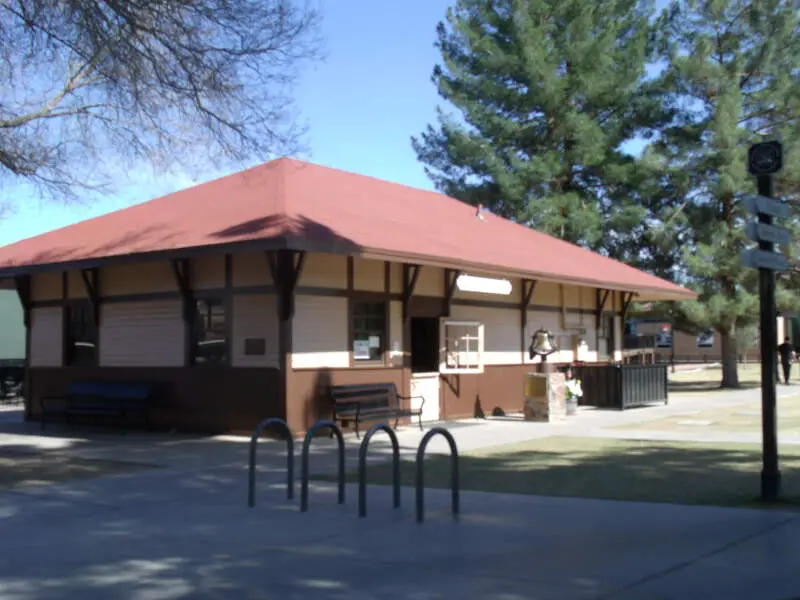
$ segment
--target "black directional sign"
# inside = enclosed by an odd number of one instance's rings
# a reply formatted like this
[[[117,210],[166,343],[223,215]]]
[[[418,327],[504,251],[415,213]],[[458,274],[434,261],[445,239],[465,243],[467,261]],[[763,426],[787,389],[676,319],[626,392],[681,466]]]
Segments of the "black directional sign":
[[[783,227],[763,223],[749,222],[747,225],[747,234],[750,240],[757,242],[764,241],[780,245],[788,245],[790,242],[790,234],[789,230]]]
[[[779,218],[788,218],[790,211],[789,205],[781,200],[760,195],[747,195],[742,199],[746,211],[752,214],[761,214]]]
[[[770,175],[778,172],[782,169],[783,163],[783,155],[781,142],[775,141],[769,141],[752,145],[749,149],[748,156],[748,170],[751,175],[758,176]]]
[[[754,248],[742,251],[741,258],[743,266],[751,268],[764,269],[775,271],[789,270],[789,262],[785,256],[781,254]]]

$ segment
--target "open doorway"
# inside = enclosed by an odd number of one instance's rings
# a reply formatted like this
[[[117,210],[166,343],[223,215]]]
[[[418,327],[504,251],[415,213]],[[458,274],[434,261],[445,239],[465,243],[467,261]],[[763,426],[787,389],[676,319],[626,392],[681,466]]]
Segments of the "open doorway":
[[[439,319],[426,317],[411,317],[411,369],[413,373],[433,373],[439,371]]]

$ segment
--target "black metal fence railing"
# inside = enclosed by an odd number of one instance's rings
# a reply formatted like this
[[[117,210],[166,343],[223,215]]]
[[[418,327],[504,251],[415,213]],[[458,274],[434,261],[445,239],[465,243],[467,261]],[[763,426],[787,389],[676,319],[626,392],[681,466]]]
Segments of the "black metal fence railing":
[[[657,344],[657,335],[630,335],[623,338],[623,350],[655,349]]]
[[[668,402],[668,366],[664,364],[637,365],[633,364],[618,365],[614,364],[602,365],[590,365],[573,366],[574,375],[582,382],[583,395],[580,400],[579,405],[623,410],[635,407]]]

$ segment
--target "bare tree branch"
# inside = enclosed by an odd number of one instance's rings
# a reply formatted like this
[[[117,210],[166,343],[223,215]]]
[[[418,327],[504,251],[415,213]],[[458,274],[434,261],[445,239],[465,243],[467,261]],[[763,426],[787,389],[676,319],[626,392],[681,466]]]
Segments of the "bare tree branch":
[[[61,196],[101,185],[122,165],[145,161],[159,170],[207,166],[224,160],[249,161],[293,153],[300,149],[303,131],[293,114],[292,91],[300,66],[320,57],[317,11],[303,0],[0,0],[0,77],[6,82],[0,88],[0,184],[27,181],[36,184],[45,195]]]

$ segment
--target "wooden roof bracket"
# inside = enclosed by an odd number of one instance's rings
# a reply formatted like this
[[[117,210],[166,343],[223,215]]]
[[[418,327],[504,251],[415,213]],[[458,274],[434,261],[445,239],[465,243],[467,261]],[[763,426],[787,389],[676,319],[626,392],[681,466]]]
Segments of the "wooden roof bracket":
[[[30,275],[14,276],[15,287],[21,304],[23,309],[24,326],[29,327],[30,325],[30,318],[32,305],[31,284],[31,279]]]
[[[596,328],[599,329],[601,325],[602,316],[609,297],[611,292],[610,290],[602,290],[598,288],[594,291],[596,291],[596,311],[595,315],[596,319]]]
[[[631,302],[636,294],[633,292],[628,293],[623,293],[623,305],[621,313],[621,318],[623,323],[623,327],[627,316]]]
[[[524,362],[527,349],[527,337],[528,313],[538,281],[536,280],[522,279],[522,296],[520,306],[520,321],[521,343],[521,350]]]
[[[171,264],[177,287],[180,291],[183,302],[183,317],[186,322],[191,321],[192,314],[191,310],[192,290],[191,279],[190,260],[186,258],[182,259],[175,259],[171,261]]]
[[[417,283],[421,269],[420,265],[403,264],[403,282],[402,307],[403,323],[406,324],[410,316],[409,311],[409,305]]]
[[[266,253],[271,276],[278,296],[278,312],[280,320],[288,321],[293,318],[295,310],[295,293],[306,258],[306,251],[281,250]]]
[[[451,313],[452,300],[454,295],[458,278],[461,274],[461,271],[452,269],[444,269],[444,293],[443,316],[449,317]]]
[[[92,307],[93,318],[95,326],[99,327],[100,323],[100,303],[101,301],[99,289],[99,268],[81,269],[81,274],[87,294]]]

